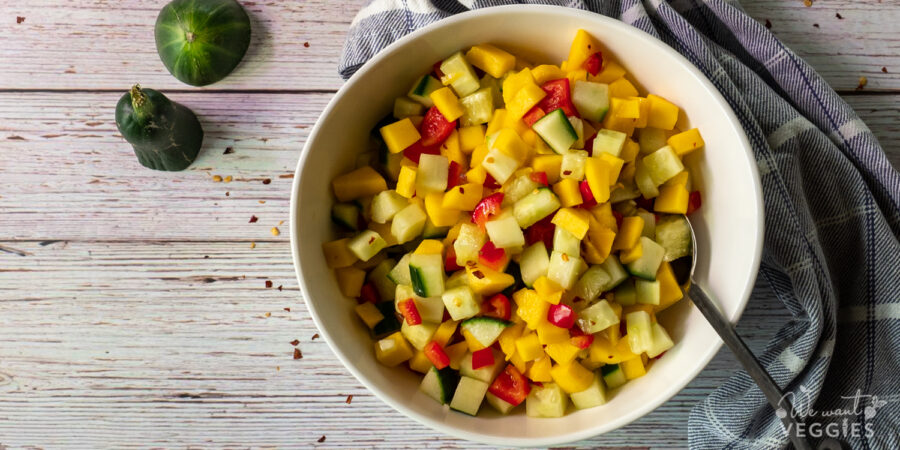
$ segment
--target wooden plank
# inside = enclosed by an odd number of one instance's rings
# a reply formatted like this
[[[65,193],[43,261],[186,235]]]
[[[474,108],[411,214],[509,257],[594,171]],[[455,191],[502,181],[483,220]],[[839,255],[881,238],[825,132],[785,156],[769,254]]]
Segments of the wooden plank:
[[[125,0],[116,3],[114,15],[107,0],[33,0],[28,2],[1,2],[0,13],[5,25],[0,26],[0,62],[0,89],[110,89],[125,88],[135,82],[162,89],[190,88],[169,75],[156,54],[152,28],[159,8],[164,2]],[[891,1],[817,0],[811,8],[804,7],[802,1],[756,0],[744,2],[745,10],[760,21],[771,20],[773,32],[800,55],[808,60],[836,89],[853,90],[862,74],[869,78],[869,89],[900,90],[900,56],[896,50],[900,37],[900,11]],[[337,89],[341,83],[336,73],[338,58],[350,22],[365,0],[333,2],[325,0],[310,0],[301,2],[243,2],[254,21],[254,36],[251,50],[245,61],[232,76],[211,87],[217,89]],[[13,17],[25,17],[23,23],[16,23]],[[845,18],[841,21],[834,16],[839,13]],[[889,73],[880,72],[883,65]]]
[[[118,242],[114,243],[60,242],[43,245],[36,242],[4,241],[0,245],[19,248],[30,256],[0,255],[0,435],[4,445],[55,448],[119,448],[137,444],[164,447],[309,446],[326,434],[326,446],[401,448],[475,448],[472,444],[434,432],[397,413],[364,389],[344,368],[321,339],[311,339],[316,330],[298,294],[287,246],[283,241],[251,248],[226,242]],[[686,447],[686,421],[690,408],[731,375],[737,363],[724,350],[689,386],[659,409],[631,425],[581,445]],[[789,317],[779,302],[761,283],[739,329],[757,352]],[[293,340],[297,339],[304,358],[293,360]],[[273,281],[274,288],[265,289],[266,279]]]

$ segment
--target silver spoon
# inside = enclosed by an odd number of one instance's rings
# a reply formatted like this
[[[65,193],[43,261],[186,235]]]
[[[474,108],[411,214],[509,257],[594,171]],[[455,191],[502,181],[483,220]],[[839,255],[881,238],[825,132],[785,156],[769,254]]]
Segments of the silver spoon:
[[[810,445],[799,433],[799,422],[796,417],[793,406],[739,336],[731,323],[720,311],[717,306],[705,291],[695,282],[694,273],[696,266],[697,242],[694,231],[689,219],[684,216],[691,233],[692,245],[691,265],[689,274],[690,284],[684,290],[685,296],[691,299],[696,306],[719,335],[764,394],[772,407],[777,411],[782,410],[787,414],[778,414],[788,434],[790,440],[796,449],[801,450],[812,449]],[[678,281],[683,284],[683,280]]]

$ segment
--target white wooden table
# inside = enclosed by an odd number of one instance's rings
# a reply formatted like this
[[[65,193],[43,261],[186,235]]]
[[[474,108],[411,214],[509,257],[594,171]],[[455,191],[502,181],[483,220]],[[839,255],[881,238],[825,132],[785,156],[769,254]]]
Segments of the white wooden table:
[[[156,55],[152,27],[163,0],[19,0],[0,3],[0,447],[76,448],[167,447],[467,447],[474,445],[438,434],[398,414],[367,392],[340,364],[317,334],[298,293],[288,245],[290,178],[310,128],[341,82],[334,71],[348,24],[364,0],[341,2],[323,0],[259,2],[242,1],[254,20],[253,44],[244,64],[230,78],[208,89],[188,88],[169,75]],[[745,0],[745,8],[815,66],[858,111],[900,166],[900,11],[895,0],[817,0],[811,9],[800,0]],[[160,90],[199,113],[207,135],[200,158],[187,172],[157,173],[138,166],[130,147],[119,136],[112,116],[117,99],[134,81]],[[731,375],[737,363],[724,349],[699,377],[668,403],[634,424],[583,444],[587,446],[686,447],[686,422],[690,408]],[[787,312],[761,283],[738,328],[754,349],[760,349],[787,318]],[[231,183],[215,183],[212,175],[233,176]],[[856,90],[860,75],[869,78],[864,90]],[[269,234],[278,225],[280,236]]]

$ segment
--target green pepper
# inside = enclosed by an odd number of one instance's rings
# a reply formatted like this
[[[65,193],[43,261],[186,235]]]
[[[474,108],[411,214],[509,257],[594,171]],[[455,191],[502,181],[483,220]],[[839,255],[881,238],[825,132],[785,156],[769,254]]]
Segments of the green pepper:
[[[144,166],[154,170],[173,171],[184,170],[194,161],[202,145],[203,135],[202,126],[194,113],[186,107],[170,100],[158,91],[150,89],[142,89],[136,84],[132,89],[121,97],[116,108],[116,122],[119,132],[133,147],[139,162]]]
[[[196,86],[202,86],[214,83],[224,78],[236,68],[249,47],[251,32],[250,18],[240,4],[234,0],[173,0],[160,11],[155,27],[155,37],[158,54],[169,72],[182,82]]]

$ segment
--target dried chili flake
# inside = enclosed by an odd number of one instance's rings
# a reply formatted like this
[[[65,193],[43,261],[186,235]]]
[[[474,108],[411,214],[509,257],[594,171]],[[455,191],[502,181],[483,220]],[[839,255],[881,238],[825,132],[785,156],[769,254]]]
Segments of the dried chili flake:
[[[817,23],[813,23],[813,27],[818,28],[820,28],[820,25]]]
[[[230,154],[234,153],[234,151],[233,147],[229,146],[225,149],[223,154]]]
[[[282,220],[280,221],[279,221],[277,225],[280,226],[285,222]]]
[[[224,178],[224,182],[229,183],[233,180],[233,177],[229,175]]]
[[[353,397],[352,393],[351,395],[348,395],[345,402],[347,404],[351,404]]]
[[[278,236],[280,235],[280,231],[277,227],[273,227],[271,230],[271,234],[274,236]]]
[[[867,78],[863,76],[862,75],[859,79],[859,82],[857,87],[855,88],[858,90],[860,90],[864,88],[867,84]]]
[[[214,182],[222,182],[223,180],[223,178],[219,175],[214,175],[212,178]]]
[[[291,345],[296,347],[300,342],[300,341],[296,339],[290,342]]]
[[[255,242],[251,242],[250,247],[252,249],[254,249],[256,246]]]
[[[771,21],[768,19],[766,19],[765,22],[765,26],[767,29],[771,29],[772,25]]]
[[[884,73],[888,73],[888,69],[887,71],[886,67],[883,66],[881,69],[882,72]]]
[[[563,170],[563,175],[567,175],[565,176],[571,175],[572,171],[570,170],[565,170],[564,172]]]
[[[274,285],[273,284],[271,280],[266,280],[265,282],[265,286],[266,288],[270,288]]]
[[[476,278],[481,279],[485,278],[485,276],[483,272],[476,270],[477,271],[473,271],[472,273]]]
[[[836,13],[835,16],[837,19],[842,20],[843,18],[840,13]]]
[[[327,436],[323,435],[316,441],[320,443],[325,442]],[[306,43],[305,46],[308,46],[308,43]]]
[[[294,348],[293,353],[293,359],[298,360],[298,359],[302,359],[303,356],[301,352],[298,348]]]
[[[258,217],[254,215],[253,214],[249,220],[249,223],[256,223],[258,221]]]
[[[262,183],[265,185],[267,185],[271,183],[271,179],[270,178],[266,178],[262,180]]]
[[[263,200],[258,200],[258,203],[260,204],[264,204],[267,202]]]
[[[283,308],[284,311],[291,312],[291,308],[287,307]]]
[[[312,336],[311,340],[314,340],[320,337],[318,333],[316,333]]]
[[[283,285],[279,285],[278,288],[279,291],[283,291]]]
[[[16,19],[17,24],[20,24],[24,22],[25,21],[25,17],[19,16],[17,16]]]
[[[271,312],[267,312],[263,315],[267,318],[271,317]]]
[[[285,174],[279,175],[279,178],[284,179],[290,179],[294,178],[294,174],[292,173],[288,174]]]
[[[310,46],[309,42],[304,42],[303,45],[305,48],[309,48]],[[323,435],[322,441],[324,441],[324,437]]]
[[[228,197],[229,195],[230,197],[230,191],[226,191],[225,195]]]

